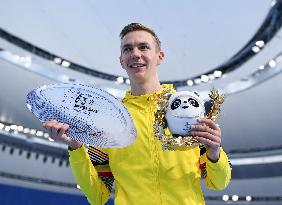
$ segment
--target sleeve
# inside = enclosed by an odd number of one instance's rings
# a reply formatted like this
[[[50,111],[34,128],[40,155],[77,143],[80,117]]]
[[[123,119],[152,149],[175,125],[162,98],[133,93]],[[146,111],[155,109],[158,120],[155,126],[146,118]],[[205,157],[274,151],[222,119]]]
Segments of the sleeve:
[[[220,157],[218,161],[217,162],[213,162],[208,159],[206,155],[206,152],[204,146],[200,148],[201,155],[200,158],[200,167],[202,174],[202,176],[205,180],[206,185],[208,189],[217,190],[221,190],[226,188],[229,183],[231,178],[231,174],[232,166],[226,154],[222,148],[220,148]]]
[[[104,183],[108,180],[103,180],[103,176],[107,177],[105,178],[112,177],[108,163],[108,158],[107,154],[93,147],[89,147],[87,152],[86,148],[83,146],[73,151],[69,151],[70,158],[69,159],[73,174],[76,181],[87,198],[89,203],[92,205],[101,205],[105,204],[108,200],[111,193],[112,183]],[[98,160],[94,159],[97,158],[95,153],[94,150],[102,156]]]

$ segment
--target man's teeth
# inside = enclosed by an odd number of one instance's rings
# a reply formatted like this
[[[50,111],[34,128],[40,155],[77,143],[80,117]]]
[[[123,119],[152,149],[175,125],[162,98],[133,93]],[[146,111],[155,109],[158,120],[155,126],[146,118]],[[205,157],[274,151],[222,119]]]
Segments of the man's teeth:
[[[134,68],[143,67],[145,65],[133,65],[130,67]]]

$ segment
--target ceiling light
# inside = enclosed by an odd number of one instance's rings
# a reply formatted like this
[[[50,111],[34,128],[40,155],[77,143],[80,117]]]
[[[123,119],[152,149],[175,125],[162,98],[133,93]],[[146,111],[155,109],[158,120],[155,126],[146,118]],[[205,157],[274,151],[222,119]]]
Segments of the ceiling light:
[[[193,86],[193,84],[194,84],[192,80],[187,80],[187,85],[189,86]]]
[[[36,136],[42,137],[44,133],[41,131],[37,131],[36,134]]]
[[[208,76],[210,80],[214,80],[215,78],[214,74],[209,74]]]
[[[20,56],[19,59],[21,61],[25,61],[25,57],[24,56]]]
[[[56,64],[61,64],[62,60],[61,58],[56,57],[55,56],[54,61]]]
[[[16,130],[17,129],[17,125],[12,125],[9,127],[13,130]]]
[[[8,131],[6,132],[10,131],[10,126],[5,126],[5,131]]]
[[[252,201],[252,197],[248,195],[246,197],[246,201]]]
[[[217,79],[218,78],[222,76],[222,71],[218,70],[214,71],[214,75]]]
[[[24,128],[23,131],[25,134],[30,132],[30,129],[28,128]]]
[[[273,68],[274,67],[276,66],[276,61],[274,60],[270,60],[268,64],[269,64],[269,66]]]
[[[31,66],[31,62],[32,60],[31,56],[26,56],[25,58],[25,62],[24,67],[29,68]]]
[[[13,57],[15,61],[19,61],[20,60],[20,56],[15,54],[14,53]]]
[[[127,83],[125,84],[130,84],[130,80],[128,79],[127,78],[125,82]]]
[[[209,77],[206,75],[201,75],[201,81],[206,82],[210,81],[209,80]]]
[[[199,78],[195,79],[194,78],[194,83],[198,85],[199,84],[201,84],[202,80]]]
[[[258,67],[260,68],[258,69],[263,70],[265,68],[264,65],[262,65]]]
[[[24,130],[23,126],[17,126],[17,130],[20,132],[22,132]]]
[[[123,83],[124,82],[124,78],[122,77],[118,77],[117,79],[117,83]]]
[[[239,196],[237,195],[233,195],[232,198],[233,201],[238,201],[239,200]]]
[[[228,201],[229,200],[229,196],[227,195],[223,195],[222,198],[223,201]]]
[[[30,132],[30,134],[35,135],[36,134],[36,130],[35,129],[31,129]]]
[[[64,60],[62,63],[62,66],[65,67],[69,67],[70,66],[70,62]]]
[[[260,41],[256,41],[255,45],[261,48],[265,45],[264,41],[262,40],[258,40]]]
[[[257,46],[253,46],[252,49],[252,50],[254,53],[258,53],[260,50],[261,49]]]
[[[32,61],[32,57],[30,56],[26,56],[25,58],[26,62],[31,62]]]
[[[272,6],[273,6],[278,2],[276,0],[272,0],[271,5]]]
[[[12,130],[14,134],[15,133],[22,132],[25,134],[27,134],[34,135],[39,137],[43,137],[43,136],[47,138],[49,137],[48,133],[46,133],[42,131],[34,129],[26,128],[24,128],[24,127],[20,125],[20,126],[14,124],[10,125],[9,124],[4,122],[2,124],[0,121],[0,129],[4,129],[8,132]]]
[[[27,68],[29,68],[31,65],[31,63],[25,63],[24,67],[25,66]]]

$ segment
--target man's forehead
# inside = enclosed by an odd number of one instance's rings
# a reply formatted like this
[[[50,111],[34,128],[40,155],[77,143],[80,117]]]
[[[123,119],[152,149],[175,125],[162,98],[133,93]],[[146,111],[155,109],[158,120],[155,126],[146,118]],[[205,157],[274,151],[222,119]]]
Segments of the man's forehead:
[[[148,32],[144,31],[133,31],[128,33],[121,39],[121,45],[130,45],[143,44],[141,43],[146,44],[146,43],[149,44],[154,43],[153,35]]]

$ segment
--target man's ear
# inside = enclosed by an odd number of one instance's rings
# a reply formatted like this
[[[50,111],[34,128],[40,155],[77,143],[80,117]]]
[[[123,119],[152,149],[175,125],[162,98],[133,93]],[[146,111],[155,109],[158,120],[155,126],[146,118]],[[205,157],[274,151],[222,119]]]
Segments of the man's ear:
[[[158,58],[157,65],[160,65],[163,60],[165,56],[164,57],[164,53],[165,52],[161,51],[160,50]]]
[[[125,69],[124,66],[124,64],[122,63],[124,63],[121,57],[120,55],[119,60],[122,68]]]

